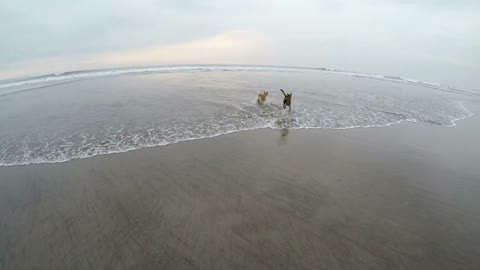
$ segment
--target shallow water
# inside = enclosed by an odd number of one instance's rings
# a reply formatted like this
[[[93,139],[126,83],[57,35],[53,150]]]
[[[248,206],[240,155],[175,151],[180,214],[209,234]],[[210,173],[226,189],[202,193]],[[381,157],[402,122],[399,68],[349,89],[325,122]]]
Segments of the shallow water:
[[[12,85],[3,87],[0,96],[0,166],[6,166],[36,163],[51,163],[168,144],[189,140],[205,138],[245,130],[264,128],[289,129],[316,128],[338,129],[385,126],[406,121],[443,126],[453,126],[457,120],[472,116],[462,102],[468,99],[468,95],[384,80],[376,80],[309,70],[274,70],[262,69],[238,70],[211,70],[207,72],[178,71],[165,73],[121,73],[115,77],[89,76],[65,77],[56,80],[46,79],[32,83],[16,82]],[[281,105],[283,96],[279,90],[281,88],[293,93],[291,112],[282,109]],[[265,105],[256,105],[256,94],[261,91],[270,91]]]

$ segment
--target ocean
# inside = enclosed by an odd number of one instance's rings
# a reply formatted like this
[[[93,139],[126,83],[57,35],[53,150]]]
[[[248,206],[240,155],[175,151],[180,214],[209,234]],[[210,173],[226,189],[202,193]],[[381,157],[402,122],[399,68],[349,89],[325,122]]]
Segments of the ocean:
[[[448,86],[395,76],[375,75],[333,70],[283,67],[233,66],[174,66],[69,72],[0,82],[0,166],[11,166],[38,163],[54,163],[89,157],[212,137],[235,132],[258,129],[340,129],[384,127],[403,122],[452,127],[457,121],[471,116],[466,102],[479,95]],[[283,96],[279,89],[293,93],[291,112],[282,108]],[[256,103],[257,94],[262,91],[269,91],[267,102],[261,106]]]

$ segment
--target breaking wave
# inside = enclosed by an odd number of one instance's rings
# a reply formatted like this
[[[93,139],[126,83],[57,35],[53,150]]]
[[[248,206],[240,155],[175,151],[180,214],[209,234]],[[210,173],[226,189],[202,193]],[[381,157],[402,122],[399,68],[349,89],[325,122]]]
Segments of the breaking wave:
[[[412,122],[443,126],[454,126],[456,121],[472,116],[461,103],[449,108],[448,112],[444,111],[433,114],[421,106],[426,104],[417,104],[417,111],[403,113],[369,109],[365,107],[353,108],[347,107],[333,111],[327,106],[315,109],[311,108],[294,109],[291,113],[274,104],[266,104],[258,107],[253,101],[238,108],[234,106],[225,108],[215,113],[168,120],[145,126],[131,126],[125,125],[113,126],[100,130],[86,129],[70,134],[53,133],[49,134],[33,133],[21,139],[14,139],[8,142],[2,142],[0,149],[0,166],[7,166],[46,163],[55,163],[107,154],[120,153],[143,148],[166,145],[184,141],[203,139],[236,132],[266,128],[277,129],[310,129],[314,128],[335,129],[342,129],[376,127],[383,127],[402,122]]]

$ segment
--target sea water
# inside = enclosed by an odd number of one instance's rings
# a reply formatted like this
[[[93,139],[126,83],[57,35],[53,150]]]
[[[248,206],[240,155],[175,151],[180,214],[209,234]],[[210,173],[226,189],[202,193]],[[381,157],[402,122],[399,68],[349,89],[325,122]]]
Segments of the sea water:
[[[407,121],[416,123],[449,127],[455,125],[455,121],[472,116],[463,102],[477,94],[446,86],[393,76],[373,75],[332,70],[276,67],[220,66],[178,66],[72,72],[0,82],[0,166],[24,165],[34,163],[52,163],[169,144],[217,136],[234,132],[266,128],[277,129],[308,129],[312,128],[335,129],[382,127]],[[291,111],[282,108],[283,95],[278,89],[293,93]],[[262,91],[269,91],[267,102],[261,106],[256,103],[257,94]]]

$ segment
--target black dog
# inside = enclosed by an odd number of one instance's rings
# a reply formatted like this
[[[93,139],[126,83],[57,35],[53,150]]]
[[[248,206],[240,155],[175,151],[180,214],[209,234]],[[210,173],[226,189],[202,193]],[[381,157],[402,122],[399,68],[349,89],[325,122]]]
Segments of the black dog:
[[[283,89],[280,89],[280,90],[284,95],[283,104],[283,108],[285,109],[288,105],[290,111],[291,109],[291,103],[292,93],[286,94]]]

